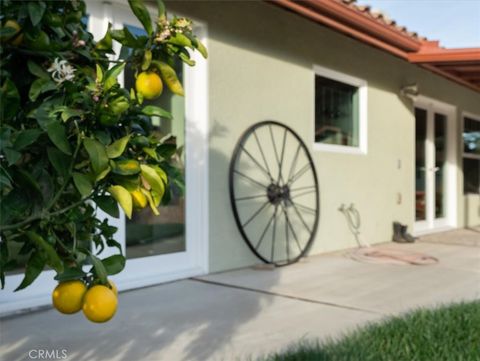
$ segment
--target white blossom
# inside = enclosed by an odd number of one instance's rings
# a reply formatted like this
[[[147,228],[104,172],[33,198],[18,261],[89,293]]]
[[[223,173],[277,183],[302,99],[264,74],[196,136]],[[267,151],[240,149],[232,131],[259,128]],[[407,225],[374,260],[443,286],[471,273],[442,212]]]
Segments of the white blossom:
[[[65,60],[60,60],[59,58],[55,58],[54,62],[51,65],[47,70],[48,72],[52,73],[52,77],[54,81],[60,84],[66,80],[74,80],[74,72],[77,70],[72,66]]]

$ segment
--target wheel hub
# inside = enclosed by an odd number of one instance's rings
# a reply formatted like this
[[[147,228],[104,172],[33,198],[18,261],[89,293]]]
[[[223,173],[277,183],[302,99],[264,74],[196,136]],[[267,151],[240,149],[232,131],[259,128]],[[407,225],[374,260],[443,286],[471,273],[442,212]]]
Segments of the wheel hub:
[[[281,202],[284,201],[286,204],[290,199],[290,191],[288,185],[281,186],[278,184],[273,184],[273,183],[268,186],[267,191],[267,196],[269,200],[273,205],[277,205]]]

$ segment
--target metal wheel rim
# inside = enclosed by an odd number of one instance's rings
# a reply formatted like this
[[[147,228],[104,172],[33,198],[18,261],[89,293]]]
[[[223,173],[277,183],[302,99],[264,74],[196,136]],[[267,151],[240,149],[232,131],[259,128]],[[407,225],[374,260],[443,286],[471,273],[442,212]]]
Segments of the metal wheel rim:
[[[279,122],[270,120],[266,120],[255,124],[247,129],[240,138],[235,147],[230,164],[229,175],[229,187],[230,199],[235,221],[238,228],[244,240],[251,251],[260,259],[264,262],[278,266],[284,266],[296,262],[306,254],[314,241],[319,221],[320,207],[318,179],[312,157],[305,144],[298,134],[291,128]],[[272,257],[267,257],[258,250],[258,245],[256,246],[245,230],[245,219],[242,223],[242,218],[237,207],[238,200],[235,187],[235,180],[238,175],[237,165],[242,154],[249,153],[243,147],[251,136],[255,137],[260,150],[262,148],[258,139],[257,131],[263,127],[269,127],[269,131],[274,145],[275,154],[277,157],[277,152],[272,131],[272,127],[278,127],[284,131],[283,145],[281,155],[283,163],[286,134],[290,134],[297,143],[297,147],[296,153],[302,150],[304,155],[308,162],[303,168],[308,165],[308,169],[299,176],[310,170],[313,183],[311,192],[315,197],[314,219],[309,230],[309,238],[300,245],[296,235],[295,240],[300,251],[296,256],[288,259],[289,239],[289,229],[293,233],[293,227],[288,218],[288,200],[293,203],[291,199],[287,199],[286,193],[290,194],[289,190],[280,190],[276,187],[266,188],[267,194],[267,198],[270,202],[280,202],[274,197],[280,194],[283,202],[280,207],[285,219],[287,260],[276,261],[274,256],[275,238],[275,232],[276,224],[274,225],[272,237]],[[260,160],[256,161],[253,156],[249,154],[249,158],[260,167]],[[261,153],[264,163],[268,169],[268,164],[262,151]],[[278,203],[275,203],[275,222],[278,207]],[[287,186],[291,178],[290,173],[287,179]],[[280,173],[282,173],[282,164],[279,163]],[[293,178],[298,172],[292,175]],[[298,208],[295,207],[298,215]],[[281,176],[279,175],[279,185]],[[261,238],[260,243],[264,240]],[[263,171],[267,171],[264,167]],[[302,219],[303,223],[307,223]],[[270,227],[268,225],[265,230]],[[279,161],[278,156],[276,160]]]

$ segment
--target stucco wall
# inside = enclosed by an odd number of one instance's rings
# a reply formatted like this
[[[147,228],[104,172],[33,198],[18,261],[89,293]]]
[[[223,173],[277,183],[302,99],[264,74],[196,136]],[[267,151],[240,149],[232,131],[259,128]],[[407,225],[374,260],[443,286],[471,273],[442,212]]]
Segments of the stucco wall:
[[[390,240],[392,221],[397,220],[412,225],[414,221],[414,143],[415,127],[412,104],[398,97],[400,86],[414,82],[418,83],[422,94],[458,106],[458,116],[462,110],[480,115],[480,95],[413,65],[267,3],[247,1],[193,2],[176,1],[169,4],[169,8],[203,21],[208,25],[209,74],[210,150],[210,210],[210,272],[250,265],[258,262],[245,245],[235,225],[228,196],[228,164],[235,144],[241,134],[249,125],[265,119],[274,119],[292,126],[311,148],[314,111],[314,82],[313,63],[364,79],[368,82],[368,151],[366,155],[340,154],[312,151],[319,177],[321,192],[321,215],[318,233],[311,254],[355,246],[355,241],[338,209],[341,203],[355,203],[362,217],[362,237],[371,244]],[[462,170],[459,162],[458,177],[458,225],[463,226],[467,217],[470,224],[480,223],[480,197],[470,196],[467,216],[462,193]]]

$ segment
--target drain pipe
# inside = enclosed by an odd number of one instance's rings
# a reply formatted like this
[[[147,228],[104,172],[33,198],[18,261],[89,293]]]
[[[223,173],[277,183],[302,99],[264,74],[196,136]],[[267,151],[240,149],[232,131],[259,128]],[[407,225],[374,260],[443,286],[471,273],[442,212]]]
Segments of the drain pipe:
[[[348,226],[350,230],[354,236],[359,247],[370,247],[369,243],[362,240],[360,236],[360,228],[361,224],[360,213],[352,202],[348,207],[342,203],[338,210],[343,213],[347,221]]]

